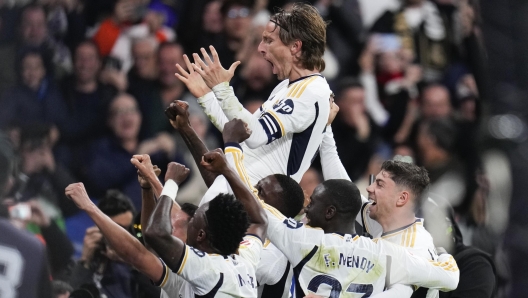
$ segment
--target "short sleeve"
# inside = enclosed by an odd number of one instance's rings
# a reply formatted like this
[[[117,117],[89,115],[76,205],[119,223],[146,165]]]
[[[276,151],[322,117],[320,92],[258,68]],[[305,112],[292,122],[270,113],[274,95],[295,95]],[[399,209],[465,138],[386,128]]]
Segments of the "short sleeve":
[[[239,250],[239,255],[247,261],[253,266],[254,270],[256,270],[259,262],[260,262],[263,245],[262,240],[258,236],[249,234],[244,237],[242,242],[240,243]]]
[[[206,253],[198,249],[186,245],[184,255],[179,270],[175,273],[190,283],[194,291],[198,295],[203,295],[210,292],[216,285],[220,277],[220,273],[217,268],[213,263],[212,257]]]

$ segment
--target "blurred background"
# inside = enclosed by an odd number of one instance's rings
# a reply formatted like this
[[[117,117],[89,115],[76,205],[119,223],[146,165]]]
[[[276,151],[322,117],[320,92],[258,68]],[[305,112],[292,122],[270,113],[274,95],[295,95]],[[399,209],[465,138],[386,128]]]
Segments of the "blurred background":
[[[141,208],[140,190],[135,169],[130,163],[131,154],[150,154],[154,163],[164,170],[168,161],[177,161],[195,170],[180,188],[179,196],[186,202],[198,204],[206,188],[183,141],[166,120],[163,111],[175,99],[190,103],[192,125],[209,148],[221,147],[221,137],[184,86],[174,75],[184,53],[191,54],[208,45],[214,45],[225,67],[238,60],[242,62],[231,83],[239,100],[251,112],[257,110],[278,83],[269,66],[257,50],[263,29],[276,7],[287,8],[291,3],[285,0],[0,0],[0,129],[14,144],[17,166],[4,205],[20,206],[11,216],[19,226],[38,235],[47,247],[53,279],[68,282],[56,284],[57,289],[75,289],[97,272],[103,281],[109,270],[100,270],[101,259],[112,258],[99,232],[90,229],[94,224],[65,197],[64,189],[69,183],[82,181],[94,201],[107,206],[109,216],[129,212],[134,216],[123,224],[141,239],[141,233],[134,219]],[[325,76],[336,96],[340,111],[333,125],[338,152],[350,177],[365,195],[369,174],[377,174],[383,161],[399,155],[426,168],[431,178],[431,192],[451,205],[465,245],[471,245],[487,253],[494,262],[498,284],[495,297],[524,297],[523,290],[528,281],[528,198],[528,135],[527,131],[528,41],[528,1],[456,0],[319,0],[311,2],[328,22]],[[323,178],[317,160],[300,183],[308,195]],[[149,297],[131,292],[129,297]],[[133,279],[133,274],[124,274],[123,279]],[[128,271],[116,265],[115,272]]]

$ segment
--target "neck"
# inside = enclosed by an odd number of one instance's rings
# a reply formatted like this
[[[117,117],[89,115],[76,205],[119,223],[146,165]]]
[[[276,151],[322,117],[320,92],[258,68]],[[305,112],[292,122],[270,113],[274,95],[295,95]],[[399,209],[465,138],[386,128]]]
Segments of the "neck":
[[[324,229],[325,233],[350,234],[354,234],[356,233],[355,228],[355,220],[350,220],[350,218],[345,219],[330,221]]]
[[[319,73],[319,70],[317,69],[313,70],[309,70],[304,68],[300,66],[294,66],[292,69],[288,78],[290,82],[294,81],[302,77],[308,76],[314,74]]]
[[[393,212],[391,216],[389,218],[385,218],[385,220],[382,220],[378,221],[382,227],[384,233],[390,232],[401,228],[409,225],[415,222],[416,218],[415,214],[414,212],[410,212],[402,214],[402,213],[398,214],[397,212]]]
[[[83,93],[90,93],[94,92],[97,88],[97,81],[95,80],[90,80],[92,81],[82,82],[77,81],[76,84],[76,90]]]
[[[121,142],[123,148],[127,151],[131,153],[135,153],[137,146],[138,142],[137,139],[122,139]]]

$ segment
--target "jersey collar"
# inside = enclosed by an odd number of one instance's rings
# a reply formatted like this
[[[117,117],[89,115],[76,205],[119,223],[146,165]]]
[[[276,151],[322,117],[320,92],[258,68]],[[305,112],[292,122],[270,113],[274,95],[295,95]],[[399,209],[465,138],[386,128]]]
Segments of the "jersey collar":
[[[305,79],[315,76],[319,76],[323,78],[324,78],[321,74],[317,73],[313,74],[307,76],[301,77],[295,80],[288,83],[288,86],[290,86],[290,85]]]
[[[421,224],[423,221],[423,219],[421,218],[416,218],[415,222],[412,223],[403,227],[387,232],[382,233],[381,236],[382,237],[398,232],[406,229],[410,227],[416,223],[420,222]]]

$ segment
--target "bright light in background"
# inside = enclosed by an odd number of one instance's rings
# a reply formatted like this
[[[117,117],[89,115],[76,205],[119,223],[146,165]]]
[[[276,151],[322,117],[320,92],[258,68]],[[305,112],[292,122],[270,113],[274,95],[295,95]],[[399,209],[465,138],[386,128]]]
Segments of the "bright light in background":
[[[526,126],[520,118],[515,115],[511,114],[507,114],[503,115],[498,115],[491,117],[488,123],[488,128],[490,133],[494,138],[498,139],[502,139],[518,141],[522,141],[526,139],[527,135],[526,130]]]

